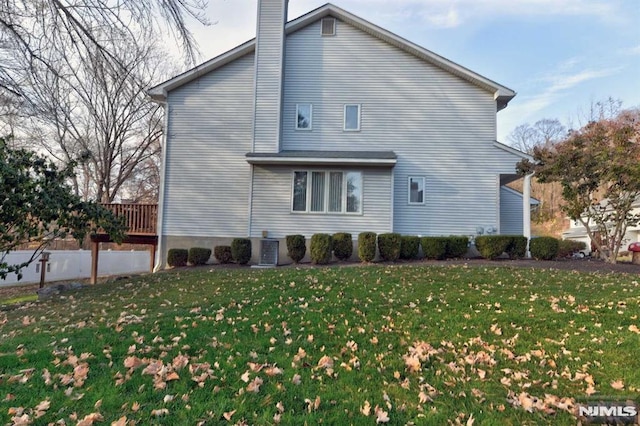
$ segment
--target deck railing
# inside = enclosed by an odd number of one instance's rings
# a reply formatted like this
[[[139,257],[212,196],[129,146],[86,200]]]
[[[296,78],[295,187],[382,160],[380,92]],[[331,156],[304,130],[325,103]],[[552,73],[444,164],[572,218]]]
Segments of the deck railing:
[[[100,204],[112,212],[117,216],[125,218],[125,223],[128,228],[126,235],[156,235],[157,229],[158,208],[157,204]]]

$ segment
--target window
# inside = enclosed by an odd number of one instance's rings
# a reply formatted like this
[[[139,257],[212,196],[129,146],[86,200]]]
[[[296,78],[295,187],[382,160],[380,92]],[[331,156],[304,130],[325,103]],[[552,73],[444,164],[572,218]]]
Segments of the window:
[[[312,130],[312,104],[296,104],[296,125],[295,130]]]
[[[345,105],[344,110],[344,131],[360,131],[360,109],[361,109],[359,104],[352,104],[350,105]]]
[[[321,35],[324,36],[335,36],[336,19],[331,17],[326,17],[321,20]]]
[[[353,171],[346,172],[338,171],[293,171],[292,212],[321,213],[358,214],[362,212],[362,204],[363,188],[362,173]]]
[[[408,177],[409,186],[408,184],[409,193],[408,204],[425,204],[425,177]]]

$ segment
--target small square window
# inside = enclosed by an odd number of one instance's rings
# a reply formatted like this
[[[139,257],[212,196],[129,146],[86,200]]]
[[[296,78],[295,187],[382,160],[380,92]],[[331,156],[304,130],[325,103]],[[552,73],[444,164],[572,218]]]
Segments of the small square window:
[[[358,104],[350,104],[344,106],[344,131],[360,131],[360,116],[361,106]]]
[[[296,104],[296,125],[295,130],[312,130],[312,104]]]
[[[425,177],[409,177],[408,182],[408,188],[409,192],[408,201],[409,204],[425,204]]]

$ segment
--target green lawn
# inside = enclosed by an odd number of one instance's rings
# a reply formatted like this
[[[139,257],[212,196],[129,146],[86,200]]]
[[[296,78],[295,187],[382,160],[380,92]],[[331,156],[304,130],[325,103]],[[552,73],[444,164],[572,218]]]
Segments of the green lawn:
[[[36,424],[102,421],[143,424],[341,424],[480,424],[499,425],[576,424],[572,406],[576,399],[592,396],[636,397],[640,388],[640,278],[631,275],[587,274],[563,271],[478,267],[370,266],[255,270],[244,269],[176,271],[98,286],[47,302],[32,304],[0,312],[0,423],[5,424],[29,419]]]

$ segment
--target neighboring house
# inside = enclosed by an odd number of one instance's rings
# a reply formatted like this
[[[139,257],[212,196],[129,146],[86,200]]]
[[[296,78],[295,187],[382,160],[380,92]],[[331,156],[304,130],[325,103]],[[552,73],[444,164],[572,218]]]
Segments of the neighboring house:
[[[285,235],[348,232],[355,236],[364,231],[424,235],[475,235],[479,228],[494,228],[497,233],[529,233],[529,203],[518,209],[504,199],[517,196],[503,186],[517,179],[515,164],[528,155],[496,141],[496,115],[516,94],[512,90],[328,3],[286,24],[287,0],[258,0],[257,37],[153,88],[149,94],[166,108],[164,155],[159,211],[159,268],[164,262],[168,248],[226,245],[235,237],[252,237],[255,261],[262,236],[283,240]],[[281,259],[286,259],[286,246],[280,242]]]
[[[562,239],[572,240],[584,242],[586,245],[586,249],[583,254],[589,254],[591,251],[591,239],[588,235],[586,229],[580,221],[568,219],[569,223],[569,228],[562,233]],[[625,236],[620,247],[620,251],[626,251],[630,243],[636,242],[640,242],[640,224],[635,226],[629,226],[626,231]],[[635,199],[631,213],[635,215],[640,214],[640,199]],[[592,222],[589,223],[591,228]]]

